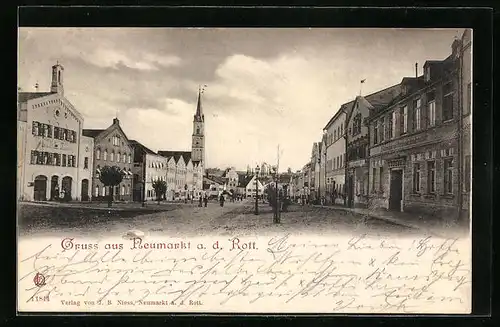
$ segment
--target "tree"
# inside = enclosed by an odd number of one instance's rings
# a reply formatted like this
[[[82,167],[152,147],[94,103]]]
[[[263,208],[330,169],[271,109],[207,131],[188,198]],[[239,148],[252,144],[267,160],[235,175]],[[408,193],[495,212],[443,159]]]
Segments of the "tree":
[[[159,205],[163,196],[166,196],[167,189],[167,185],[166,181],[158,179],[152,181],[152,186],[155,191],[158,203]]]
[[[113,193],[114,187],[118,185],[122,182],[123,176],[123,172],[119,167],[115,166],[104,166],[101,170],[99,177],[100,181],[105,185],[103,186],[109,187],[108,207],[112,207]]]

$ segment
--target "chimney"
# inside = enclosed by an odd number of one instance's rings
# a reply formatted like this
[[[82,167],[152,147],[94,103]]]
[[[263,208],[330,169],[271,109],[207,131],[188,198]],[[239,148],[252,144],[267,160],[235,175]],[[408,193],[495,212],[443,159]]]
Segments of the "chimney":
[[[113,121],[113,125],[116,125],[114,124],[119,125],[119,119],[118,118],[114,118]]]
[[[415,77],[418,78],[418,63],[415,63]]]

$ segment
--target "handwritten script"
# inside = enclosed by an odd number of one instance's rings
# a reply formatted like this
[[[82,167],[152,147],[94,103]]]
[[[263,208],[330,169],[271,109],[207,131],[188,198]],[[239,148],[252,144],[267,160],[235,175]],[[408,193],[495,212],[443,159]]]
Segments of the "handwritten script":
[[[213,240],[191,240],[190,249],[180,251],[154,248],[137,248],[137,239],[116,248],[95,247],[63,249],[59,242],[23,241],[19,246],[18,290],[19,311],[111,311],[229,312],[313,312],[336,313],[470,313],[471,299],[471,272],[469,242],[457,239],[439,239],[431,237],[411,239],[371,239],[363,235],[347,238],[309,238],[281,235],[267,238],[260,237],[252,240],[254,247],[234,247],[234,239],[219,239],[215,248]]]

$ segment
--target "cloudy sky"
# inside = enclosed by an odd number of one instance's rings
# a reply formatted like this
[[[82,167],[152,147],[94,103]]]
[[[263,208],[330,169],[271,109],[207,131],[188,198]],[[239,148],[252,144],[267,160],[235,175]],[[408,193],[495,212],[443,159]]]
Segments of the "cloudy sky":
[[[203,100],[206,125],[206,157],[208,167],[235,166],[238,170],[261,162],[276,163],[278,143],[281,149],[280,170],[290,167],[294,170],[300,169],[309,159],[313,142],[321,139],[322,129],[342,104],[351,100],[360,92],[360,79],[366,79],[361,93],[368,94],[400,82],[403,76],[415,76],[415,63],[419,63],[419,75],[425,60],[443,59],[450,54],[453,37],[461,35],[462,30],[350,29],[180,29],[154,28],[148,29],[88,28],[19,28],[19,86],[24,91],[33,91],[37,81],[41,92],[50,90],[51,66],[58,61],[65,67],[64,83],[65,95],[85,118],[84,128],[107,128],[117,114],[127,137],[138,140],[153,150],[189,150],[191,145],[192,123],[199,85],[207,85]]]

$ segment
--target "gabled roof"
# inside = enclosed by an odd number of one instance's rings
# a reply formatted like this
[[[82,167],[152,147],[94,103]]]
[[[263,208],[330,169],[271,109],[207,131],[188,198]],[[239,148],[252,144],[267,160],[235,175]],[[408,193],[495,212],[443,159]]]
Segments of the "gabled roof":
[[[214,182],[220,185],[224,185],[226,183],[225,179],[222,178],[217,176],[210,175],[208,176],[204,176],[204,179],[206,179],[210,181]]]
[[[82,135],[89,137],[95,138],[96,137],[100,134],[106,130],[107,129],[83,129],[82,131]]]
[[[19,92],[18,95],[18,102],[26,102],[33,99],[43,97],[54,94],[56,93],[48,92]]]
[[[163,151],[158,151],[158,154],[165,157],[174,157],[175,162],[177,163],[181,156],[182,156],[185,163],[187,164],[191,158],[192,155],[190,151],[169,151],[161,150]]]
[[[135,162],[143,160],[142,159],[142,155],[147,154],[157,155],[156,153],[145,146],[139,142],[135,140],[129,140],[129,144],[134,148],[134,160]]]

